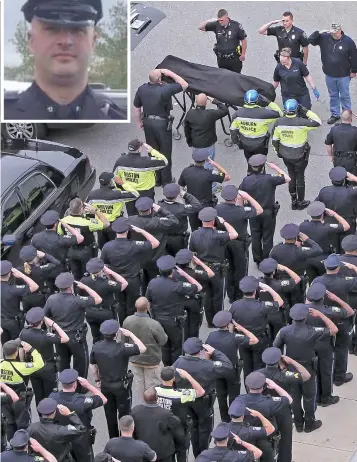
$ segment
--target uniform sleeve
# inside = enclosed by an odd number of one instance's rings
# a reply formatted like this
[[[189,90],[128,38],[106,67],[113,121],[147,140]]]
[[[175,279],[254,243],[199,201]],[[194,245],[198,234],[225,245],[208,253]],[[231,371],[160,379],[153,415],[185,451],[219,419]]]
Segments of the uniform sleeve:
[[[17,285],[9,286],[11,294],[16,297],[23,297],[29,294],[30,292],[30,290],[28,284],[20,284],[22,285]]]
[[[87,410],[95,409],[100,407],[104,404],[102,399],[100,396],[96,395],[91,395],[93,396],[87,396],[84,398],[83,405],[84,411],[89,411]]]
[[[119,293],[123,290],[121,290],[122,286],[120,282],[112,280],[108,280],[107,284],[107,288],[109,292],[110,292],[114,294]]]
[[[283,280],[279,281],[280,287],[279,293],[290,293],[296,286],[294,279],[290,278],[291,279]]]
[[[255,441],[259,439],[267,437],[267,433],[265,428],[263,427],[251,427],[252,432],[251,434]],[[251,443],[254,444],[254,443],[255,442]]]
[[[257,213],[255,208],[250,206],[246,206],[245,208],[244,206],[244,217],[245,219],[249,219],[253,218],[257,216]]]
[[[215,234],[215,241],[216,241],[222,245],[226,244],[230,239],[229,234],[227,231],[223,231],[217,230]]]
[[[63,235],[62,237],[61,235],[58,241],[60,247],[63,248],[69,248],[75,245],[77,245],[77,238],[73,235]]]
[[[148,250],[152,250],[152,247],[150,242],[148,241],[131,241],[134,243],[133,248],[133,253],[137,255],[148,251]]]
[[[278,186],[286,183],[285,178],[283,175],[270,175],[271,181],[274,186]]]
[[[95,301],[93,297],[89,296],[78,296],[77,295],[76,300],[77,303],[80,307],[85,308],[95,305]]]
[[[241,24],[240,23],[239,28],[237,34],[237,38],[240,40],[244,40],[247,36],[247,35]]]
[[[248,346],[250,341],[249,337],[245,336],[247,335],[239,334],[234,334],[234,340],[235,346],[238,350],[238,348],[244,346]]]
[[[129,357],[137,355],[140,355],[140,351],[138,346],[136,344],[132,345],[134,344],[125,343],[124,346],[123,353],[125,357]]]
[[[188,296],[193,296],[198,292],[197,287],[197,286],[188,282],[179,282],[175,291],[177,293],[181,295]]]
[[[339,234],[344,233],[344,229],[343,225],[335,223],[332,223],[328,225],[330,229],[331,234]]]
[[[307,77],[309,75],[309,71],[306,65],[299,59],[297,59],[298,64],[300,71],[302,75],[302,76]]]
[[[58,345],[61,344],[61,340],[58,334],[57,333],[47,332],[45,336],[45,342],[48,344]]]
[[[214,182],[223,183],[225,176],[223,173],[219,172],[220,173],[212,173],[210,179],[212,183]]]
[[[90,220],[89,218],[89,223],[88,227],[90,232],[99,231],[104,229],[104,225],[102,221],[96,218],[91,218]]]
[[[279,71],[279,65],[277,65],[274,71],[273,77],[273,81],[278,82],[282,81],[281,80],[281,77]]]
[[[312,327],[313,331],[313,338],[314,342],[322,341],[326,339],[330,338],[331,334],[330,335],[330,331],[328,328],[320,327]]]
[[[287,370],[282,371],[282,373],[284,377],[286,383],[290,385],[295,384],[301,384],[303,383],[303,379],[301,373],[297,372],[293,372],[286,369]]]
[[[307,35],[303,30],[300,36],[299,41],[300,45],[304,48],[308,46],[309,44]]]
[[[161,99],[164,101],[166,101],[170,99],[173,95],[183,91],[183,90],[182,86],[178,83],[175,82],[175,83],[165,85],[162,89],[161,94]]]
[[[330,146],[334,144],[333,133],[332,128],[329,133],[327,135],[325,141],[325,145],[329,145]]]
[[[182,389],[181,392],[181,403],[184,404],[186,403],[195,401],[195,400],[197,396],[196,391],[193,389]]]
[[[181,174],[178,180],[178,185],[182,187],[185,187],[186,186],[186,182],[182,173]]]
[[[265,302],[261,302],[261,309],[262,313],[267,315],[269,314],[276,313],[279,309],[279,305],[277,302],[273,301],[267,301]]]
[[[239,462],[251,462],[255,461],[253,453],[250,451],[246,451],[243,450],[239,451],[234,451],[238,454],[239,454]]]
[[[273,342],[273,346],[278,348],[282,348],[283,347],[285,343],[284,338],[284,331],[281,329],[280,329],[275,338]]]
[[[227,376],[228,375],[230,376],[233,369],[233,366],[231,362],[227,356],[223,353],[215,349],[213,352],[211,357],[213,366],[213,371],[212,371],[216,378],[223,378]]]
[[[134,107],[139,108],[143,107],[142,106],[142,102],[140,96],[140,88],[139,88],[136,93],[134,99],[133,103]]]
[[[330,306],[332,307],[326,307],[328,308],[328,312],[327,315],[335,320],[345,319],[350,316],[349,315],[346,309],[340,307],[334,306]]]
[[[283,396],[281,397],[273,397],[271,398],[272,402],[272,406],[270,408],[269,416],[266,417],[273,417],[278,413],[282,410],[281,409],[288,405],[289,405],[289,401],[287,397]]]
[[[139,442],[142,444],[143,450],[142,456],[144,460],[152,462],[156,457],[156,453],[149,447],[149,445],[142,441]]]
[[[272,27],[272,26],[267,29],[267,36],[275,36],[276,38],[277,34],[277,27]]]
[[[212,32],[216,32],[217,24],[217,22],[213,21],[208,23],[205,26],[205,31],[208,32],[208,31]]]

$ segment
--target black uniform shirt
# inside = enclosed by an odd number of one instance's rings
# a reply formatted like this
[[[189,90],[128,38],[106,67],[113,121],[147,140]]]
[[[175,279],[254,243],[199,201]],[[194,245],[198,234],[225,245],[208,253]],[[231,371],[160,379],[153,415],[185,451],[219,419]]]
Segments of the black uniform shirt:
[[[330,131],[327,135],[325,142],[326,145],[333,145],[334,151],[347,152],[357,152],[357,127],[350,124],[345,123],[341,123],[332,127]]]
[[[38,250],[42,251],[51,255],[62,263],[64,263],[66,258],[67,252],[69,248],[77,244],[77,240],[75,236],[71,235],[58,235],[56,231],[50,230],[45,230],[37,234],[36,233],[32,239],[31,244]]]
[[[266,367],[258,370],[268,378],[274,381],[278,385],[288,392],[290,392],[291,385],[301,384],[303,383],[302,374],[296,371],[297,370],[292,370],[292,366],[282,370],[279,366],[271,365],[266,365]],[[274,396],[276,397],[281,396],[274,390],[266,388],[263,392],[264,395],[269,396]]]
[[[154,115],[164,117],[168,117],[173,107],[171,97],[184,90],[181,85],[177,83],[168,84],[168,83],[161,82],[159,83],[146,83],[140,86],[137,91],[134,98],[134,107],[139,108],[143,107],[143,113],[146,115]]]
[[[349,304],[349,297],[353,294],[357,294],[357,276],[343,276],[340,272],[336,274],[325,274],[314,279],[313,283],[319,282],[325,285],[327,290],[328,290],[336,295]],[[335,305],[335,302],[334,302],[326,296],[325,297],[324,302],[329,306]]]
[[[57,333],[48,332],[41,329],[37,329],[32,327],[29,327],[22,330],[19,336],[21,340],[28,343],[35,349],[40,353],[45,363],[54,360],[54,354],[53,345],[57,345],[61,344],[61,340]]]
[[[235,332],[236,333],[232,333],[227,330],[218,330],[210,333],[205,343],[206,343],[225,354],[229,359],[234,366],[236,366],[238,359],[237,355],[237,351],[240,346],[249,346],[249,337],[243,334]]]
[[[339,329],[339,332],[343,333],[344,331],[345,322],[348,321],[348,313],[345,309],[338,306],[328,306],[323,303],[311,302],[308,306],[321,312],[335,323]],[[307,324],[314,327],[325,327],[324,322],[319,318],[308,315]]]
[[[309,238],[316,242],[322,249],[324,254],[331,254],[331,247],[336,248],[337,243],[336,239],[336,235],[344,233],[344,229],[341,224],[333,223],[323,223],[319,221],[310,220],[310,221],[307,220],[300,224],[299,231],[309,236]]]
[[[68,293],[59,293],[51,295],[47,300],[44,310],[46,316],[52,319],[66,332],[75,332],[83,326],[85,317],[85,309],[95,304],[94,298],[89,296],[86,297],[78,296]]]
[[[139,355],[140,351],[137,345],[130,344],[119,342],[118,344],[115,340],[107,339],[94,343],[90,356],[90,364],[98,366],[100,375],[102,382],[118,382],[123,379],[127,371],[129,358],[132,356]]]
[[[245,442],[256,445],[258,439],[264,439],[268,436],[265,428],[261,426],[251,426],[246,424],[242,422],[234,422],[232,421],[229,423],[230,431],[236,435]],[[234,450],[239,451],[243,451],[244,447],[235,442],[232,435],[230,435],[228,443],[228,447]]]
[[[13,319],[19,315],[20,309],[20,303],[23,297],[24,297],[30,293],[29,287],[27,284],[17,285],[11,285],[6,281],[1,281],[1,318],[8,319]]]
[[[288,408],[289,404],[289,400],[286,396],[280,397],[271,397],[265,396],[260,393],[250,393],[243,395],[236,396],[236,400],[243,401],[246,407],[260,412],[269,420],[274,422],[275,416],[279,413],[285,408]],[[257,426],[261,425],[260,419],[249,414],[244,417],[244,421],[252,425]]]
[[[263,276],[257,279],[261,282],[268,285],[284,299],[284,294],[291,293],[296,288],[296,284],[293,278],[277,280],[272,277]],[[287,304],[284,304],[283,307],[280,307],[279,310],[269,314],[267,318],[269,322],[284,322],[284,309],[289,308]],[[259,287],[257,291],[257,298],[264,302],[268,301],[272,303],[273,299],[271,294],[267,292],[263,292]]]
[[[188,228],[188,217],[196,214],[202,209],[202,205],[193,195],[186,192],[183,198],[185,204],[180,203],[175,201],[174,202],[163,199],[157,203],[170,212],[178,219],[179,223],[175,232],[169,234],[171,235],[176,234],[182,234],[186,232]]]
[[[234,450],[230,450],[226,447],[214,446],[216,447],[202,451],[200,455],[196,458],[195,462],[210,462],[214,461],[225,462],[251,462],[255,460],[253,454],[249,451],[245,450],[239,451]]]
[[[31,272],[28,276],[35,282],[39,285],[39,290],[42,291],[44,290],[44,284],[48,279],[52,279],[56,277],[61,271],[61,266],[60,261],[48,254],[45,254],[45,257],[41,261],[39,265],[30,264]],[[22,265],[17,268],[19,271],[24,272],[24,266]],[[21,279],[16,279],[17,283],[21,283]]]
[[[229,203],[220,203],[214,208],[217,210],[218,216],[222,217],[226,221],[234,228],[239,235],[239,237],[243,237],[248,234],[247,230],[248,220],[257,216],[257,213],[254,207],[248,206],[244,207]]]
[[[235,304],[234,308],[230,307],[230,311],[235,321],[256,335],[260,335],[266,331],[266,327],[268,322],[267,317],[270,314],[279,311],[279,303],[272,301],[262,302],[262,301],[251,298],[244,297]]]
[[[281,185],[286,183],[284,177],[280,175],[274,175],[258,173],[252,173],[244,178],[239,188],[239,189],[247,192],[261,205],[264,210],[271,210],[275,203],[275,191],[277,186]]]
[[[291,48],[292,52],[291,56],[295,58],[299,58],[300,50],[301,47],[305,48],[309,45],[306,33],[301,29],[293,25],[288,32],[283,26],[272,26],[267,29],[267,36],[275,36],[277,39],[279,52],[283,48]]]
[[[207,23],[205,27],[205,31],[211,31],[215,33],[218,47],[218,51],[224,54],[229,54],[234,52],[240,44],[247,36],[244,30],[242,25],[238,22],[230,19],[228,25],[226,26],[221,25],[218,21],[212,22]]]
[[[350,186],[339,186],[331,185],[325,187],[321,189],[315,201],[320,201],[324,203],[326,207],[336,212],[344,218],[347,219],[356,217],[357,212],[356,208],[357,196],[357,186],[352,187]],[[325,221],[330,221],[328,216]]]
[[[135,440],[131,437],[122,436],[122,437],[113,438],[109,440],[104,449],[104,452],[109,454],[113,457],[123,462],[137,462],[152,461],[155,459],[156,453],[144,442],[139,440]]]
[[[178,183],[181,187],[187,187],[187,191],[194,196],[203,204],[212,202],[212,183],[223,183],[225,175],[221,173],[214,173],[214,170],[205,169],[204,166],[191,165],[183,169],[179,178]]]
[[[309,93],[304,77],[308,77],[309,72],[306,66],[300,59],[296,58],[292,58],[292,63],[290,68],[288,68],[282,64],[278,63],[274,71],[273,81],[280,82],[282,95],[284,97],[290,97],[288,98],[298,97]]]
[[[1,453],[1,461],[4,462],[42,462],[42,461],[46,462],[46,458],[45,460],[42,456],[33,456],[29,455],[26,451],[22,451],[20,452],[16,451],[12,450],[5,451]]]
[[[199,259],[205,262],[212,263],[222,263],[225,259],[225,246],[230,240],[228,231],[222,231],[211,228],[200,228],[192,233],[189,247],[191,251],[196,252]]]
[[[121,283],[114,280],[109,280],[108,278],[95,276],[89,275],[91,276],[86,276],[81,279],[81,282],[89,287],[95,291],[103,300],[100,306],[104,308],[109,308],[113,305],[115,301],[114,296],[121,292]],[[80,295],[86,296],[86,292],[80,289]],[[97,304],[96,306],[98,309],[99,307]]]
[[[301,275],[303,274],[306,266],[306,260],[310,258],[319,256],[323,254],[321,247],[315,242],[311,239],[307,239],[300,248],[293,243],[282,243],[275,245],[271,251],[269,256],[274,259],[280,264],[285,266],[291,269],[298,274]]]

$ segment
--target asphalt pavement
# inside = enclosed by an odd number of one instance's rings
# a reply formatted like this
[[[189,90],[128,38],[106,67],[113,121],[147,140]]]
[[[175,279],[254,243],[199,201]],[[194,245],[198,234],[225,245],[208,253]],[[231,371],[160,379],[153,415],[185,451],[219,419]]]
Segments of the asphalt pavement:
[[[257,30],[263,23],[280,18],[283,11],[290,9],[295,14],[295,24],[310,34],[315,30],[327,29],[333,20],[340,20],[346,34],[357,40],[356,18],[357,14],[357,2],[253,2],[225,2],[149,2],[149,4],[163,10],[167,16],[144,40],[132,54],[132,100],[137,87],[147,81],[148,72],[154,68],[169,54],[194,62],[213,66],[217,65],[213,53],[214,35],[198,31],[199,22],[214,17],[219,8],[226,8],[232,18],[242,23],[248,35],[248,50],[242,73],[271,81],[275,64],[273,54],[277,48],[275,38],[258,35]],[[330,407],[317,409],[316,417],[324,422],[322,428],[310,434],[294,434],[293,458],[294,462],[345,462],[357,460],[357,357],[349,355],[349,370],[355,373],[355,379],[348,384],[334,389],[334,393],[341,398],[339,403]],[[144,136],[134,122],[130,124],[100,125],[88,129],[53,133],[51,139],[77,147],[87,154],[99,173],[106,170],[111,171],[117,157],[126,152],[129,139]],[[324,121],[322,127],[310,133],[309,139],[312,147],[309,164],[306,173],[307,199],[313,200],[323,186],[329,184],[328,171],[332,167],[325,150],[324,139],[330,128],[326,123],[329,116],[328,95],[321,68],[319,48],[310,47],[308,67],[317,87],[321,93],[321,99],[317,103],[312,94],[313,109]],[[235,147],[227,148],[224,144],[225,135],[219,126],[216,150],[216,161],[224,166],[232,176],[231,183],[238,185],[246,173],[246,165],[243,153]],[[280,242],[279,231],[283,224],[292,222],[298,224],[308,217],[305,211],[291,211],[288,187],[282,186],[277,189],[277,199],[282,206],[277,219],[275,242]],[[191,160],[189,149],[183,139],[173,142],[173,174],[178,179],[181,171]],[[108,439],[104,410],[95,410],[93,422],[98,430],[95,452],[101,451]],[[352,105],[357,113],[357,79],[351,82]],[[283,164],[270,149],[268,159],[283,168]],[[209,331],[204,323],[200,335],[204,341]],[[180,118],[181,112],[176,104],[174,111],[176,122]],[[250,274],[259,274],[254,264],[250,264]],[[279,88],[277,102],[281,104]],[[216,425],[220,421],[216,411]],[[160,187],[157,198],[162,197]]]

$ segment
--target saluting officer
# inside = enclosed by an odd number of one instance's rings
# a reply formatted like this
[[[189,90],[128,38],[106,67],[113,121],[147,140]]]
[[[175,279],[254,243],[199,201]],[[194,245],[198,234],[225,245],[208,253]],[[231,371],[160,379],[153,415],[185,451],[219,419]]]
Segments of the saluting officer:
[[[160,241],[148,232],[138,227],[131,225],[128,219],[121,217],[116,220],[112,225],[112,229],[116,234],[116,239],[105,244],[101,254],[101,258],[105,264],[110,266],[112,270],[124,277],[128,284],[125,290],[118,293],[118,299],[120,307],[119,314],[119,320],[121,324],[127,316],[134,314],[136,300],[141,296],[140,268],[141,270],[140,261],[142,257],[147,255],[149,251],[159,247]],[[141,234],[147,241],[138,240],[134,240],[128,237],[131,229],[135,231],[136,235]]]
[[[57,368],[54,347],[69,342],[69,337],[56,323],[45,316],[43,308],[39,307],[32,307],[26,315],[26,319],[28,326],[23,329],[20,334],[20,339],[32,345],[42,356],[44,363],[44,367],[32,374],[31,378],[31,382],[34,392],[37,406],[41,400],[48,397],[51,392],[56,388],[57,376]],[[42,330],[45,324],[46,330]]]
[[[226,256],[228,261],[227,284],[227,294],[231,303],[239,298],[241,294],[239,287],[239,283],[242,278],[247,275],[249,254],[250,237],[247,230],[248,220],[262,214],[263,209],[258,202],[245,191],[239,191],[237,187],[233,185],[227,185],[222,189],[221,196],[225,201],[219,204],[215,207],[219,216],[228,221],[234,228],[238,234],[237,238],[228,242],[226,249]],[[246,205],[243,204],[246,200]]]
[[[94,305],[98,305],[102,303],[102,299],[94,290],[80,282],[76,282],[77,287],[87,292],[88,296],[84,297],[74,295],[73,290],[74,276],[69,273],[62,273],[56,278],[55,283],[59,290],[59,293],[54,294],[49,297],[44,308],[45,316],[56,322],[70,338],[69,343],[57,345],[57,351],[60,357],[60,370],[62,371],[70,366],[71,358],[73,355],[73,365],[81,372],[81,376],[87,377],[88,367],[88,347],[86,338],[87,326],[85,323],[85,310]]]
[[[8,450],[1,453],[1,460],[4,462],[40,462],[44,461],[49,462],[58,462],[56,457],[48,451],[38,442],[34,438],[30,438],[27,430],[21,429],[16,432],[13,437],[10,441],[11,450]],[[40,455],[33,456],[28,453],[30,447],[32,451]]]
[[[308,55],[309,50],[308,48],[309,42],[306,33],[301,29],[297,27],[293,24],[293,14],[289,11],[285,11],[282,16],[282,19],[271,21],[264,25],[258,29],[259,34],[269,36],[275,36],[277,39],[278,49],[274,55],[275,60],[279,63],[279,53],[282,49],[287,47],[292,50],[291,56],[302,60],[305,65],[307,65]],[[271,26],[281,23],[283,24],[273,27]]]
[[[246,276],[240,282],[240,288],[243,294],[243,299],[234,302],[231,306],[230,310],[233,320],[255,335],[260,342],[240,346],[240,356],[243,361],[244,378],[255,369],[262,367],[262,361],[261,357],[262,353],[269,343],[269,339],[267,329],[267,315],[276,312],[283,306],[284,302],[280,295],[267,285],[261,283],[253,276]],[[270,294],[274,301],[264,301],[256,300],[256,294],[258,287]]]
[[[199,338],[189,338],[184,342],[183,349],[186,355],[179,357],[173,366],[187,371],[205,390],[205,394],[200,398],[189,404],[189,413],[192,420],[192,426],[191,439],[193,454],[195,458],[204,450],[208,448],[209,442],[214,420],[215,384],[216,379],[220,377],[230,376],[233,369],[232,364],[225,354],[215,349],[209,345],[203,344]],[[178,388],[189,388],[188,381],[176,376],[176,383]],[[200,357],[200,351],[205,350],[205,359]]]
[[[97,254],[94,233],[96,231],[100,231],[111,226],[107,218],[100,210],[85,203],[84,204],[80,198],[73,198],[69,205],[69,214],[64,217],[60,222],[57,229],[58,234],[71,233],[71,231],[64,226],[64,231],[61,225],[67,223],[74,227],[78,228],[84,237],[84,240],[80,244],[69,247],[68,255],[71,271],[76,279],[80,279],[85,274],[85,266],[88,261]],[[94,218],[90,218],[85,215],[88,213],[94,215]]]
[[[267,157],[260,154],[255,154],[249,160],[249,164],[252,168],[252,173],[245,177],[238,189],[248,193],[260,204],[263,209],[263,213],[256,217],[250,218],[250,226],[252,241],[252,249],[253,259],[255,263],[259,264],[263,259],[268,257],[269,253],[272,248],[278,210],[277,204],[275,200],[275,191],[277,186],[290,182],[290,177],[283,171],[273,163],[267,163]],[[267,174],[265,170],[265,165],[276,171],[278,175]]]
[[[176,268],[177,272],[187,280],[184,282],[178,281],[173,279],[173,270],[176,265],[176,261],[174,257],[167,255],[159,258],[156,263],[160,272],[160,276],[151,280],[148,285],[146,293],[146,297],[150,303],[152,316],[155,320],[159,321],[168,337],[166,344],[162,346],[163,362],[165,366],[173,364],[182,352],[184,317],[185,297],[193,296],[202,290],[202,286],[193,278],[186,273],[181,268]]]
[[[124,204],[137,199],[139,197],[139,193],[132,184],[120,178],[119,176],[115,177],[113,173],[107,172],[103,172],[99,177],[100,188],[90,192],[87,199],[88,204],[98,209],[107,217],[108,221],[112,224],[118,217],[123,216],[123,212]],[[115,239],[115,233],[110,228],[106,228],[101,231],[98,231],[98,245],[101,250],[106,242]]]
[[[127,373],[129,358],[139,354],[145,353],[146,347],[139,338],[126,329],[119,328],[119,323],[115,320],[105,320],[100,327],[100,331],[104,336],[104,340],[99,341],[93,346],[90,357],[90,367],[94,377],[97,387],[100,388],[107,401],[104,406],[109,435],[110,438],[119,437],[118,422],[118,417],[130,414],[131,408],[131,384]],[[120,329],[121,335],[130,338],[134,344],[117,342],[117,335]]]
[[[149,74],[149,82],[142,85],[138,88],[134,98],[134,117],[140,129],[144,129],[146,142],[165,156],[168,162],[167,166],[157,176],[157,185],[162,186],[172,182],[172,175],[171,171],[172,163],[172,125],[174,118],[169,112],[173,109],[172,102],[172,96],[186,90],[188,86],[187,82],[172,71],[165,69],[154,69]],[[170,79],[174,80],[174,83],[169,84],[162,81],[163,76]]]
[[[22,299],[31,293],[36,292],[39,288],[38,284],[29,277],[13,267],[11,262],[7,260],[0,261],[1,289],[1,326],[3,330],[1,336],[1,341],[2,345],[8,341],[18,338],[20,332],[24,324],[23,314],[20,305]],[[10,279],[12,275],[18,279],[22,280],[24,284],[18,285],[13,285],[9,283]]]
[[[178,219],[179,224],[174,232],[168,234],[166,249],[169,255],[175,256],[178,251],[186,247],[187,247],[189,234],[188,229],[188,217],[199,214],[198,213],[202,208],[201,203],[191,194],[182,190],[178,184],[172,183],[164,186],[163,191],[164,199],[158,202],[158,205],[162,206],[173,214]],[[179,194],[185,204],[176,201]]]
[[[149,197],[154,200],[155,192],[155,184],[156,172],[165,168],[168,164],[167,158],[157,150],[153,148],[148,144],[144,143],[137,139],[133,139],[128,144],[128,154],[123,154],[117,160],[114,165],[113,170],[115,177],[114,181],[118,183],[122,181],[126,184],[131,185],[135,190],[139,192],[140,197]],[[129,216],[136,214],[136,210],[132,201],[126,205],[127,212]],[[141,156],[144,147],[149,156]]]
[[[116,301],[115,297],[128,287],[128,283],[122,276],[105,266],[103,260],[99,258],[93,258],[86,264],[86,269],[90,275],[82,278],[80,282],[93,289],[102,299],[102,303],[99,305],[95,305],[86,308],[86,320],[90,326],[94,343],[100,340],[101,336],[99,328],[103,321],[117,318],[115,306]],[[79,291],[79,295],[86,295],[85,291]]]
[[[84,378],[78,376],[78,372],[73,369],[65,369],[59,375],[58,379],[62,386],[62,391],[52,392],[49,397],[56,401],[60,405],[64,405],[71,411],[76,413],[87,430],[83,435],[72,442],[72,455],[76,462],[93,462],[93,453],[92,446],[94,442],[96,431],[91,425],[92,415],[92,410],[101,407],[107,403],[107,399],[101,391],[91,384]],[[84,395],[76,392],[79,385],[86,391],[90,391],[91,395]],[[66,425],[69,418],[58,415],[58,422]]]
[[[206,341],[206,343],[226,355],[233,365],[233,369],[231,377],[218,378],[216,381],[216,388],[217,396],[220,412],[221,420],[225,422],[229,422],[228,408],[235,398],[240,392],[241,385],[240,381],[241,367],[238,362],[238,357],[237,352],[240,347],[257,344],[259,341],[256,336],[242,326],[236,323],[232,318],[232,314],[227,311],[220,311],[213,317],[213,323],[219,330],[210,333]]]
[[[315,382],[316,372],[315,349],[317,342],[327,337],[334,335],[338,330],[334,323],[321,312],[308,308],[306,304],[298,303],[293,306],[290,311],[290,317],[294,320],[293,324],[282,328],[275,339],[273,345],[274,347],[281,348],[286,345],[286,354],[300,363],[307,369],[311,376],[309,380],[299,384],[293,384],[291,388],[293,399],[292,405],[294,417],[294,423],[297,431],[309,433],[321,427],[322,421],[315,419],[315,409],[316,391]],[[307,325],[306,321],[309,314],[319,316],[326,327],[312,327]]]
[[[215,276],[209,279],[209,283],[206,290],[205,307],[206,320],[209,327],[213,327],[212,321],[215,314],[223,309],[226,288],[225,263],[225,247],[229,240],[236,239],[238,234],[232,226],[222,218],[217,216],[217,211],[209,206],[200,211],[198,216],[202,223],[202,227],[192,233],[189,246],[191,251],[196,252],[199,259],[206,263],[214,272]],[[225,231],[216,230],[216,220],[225,227]]]

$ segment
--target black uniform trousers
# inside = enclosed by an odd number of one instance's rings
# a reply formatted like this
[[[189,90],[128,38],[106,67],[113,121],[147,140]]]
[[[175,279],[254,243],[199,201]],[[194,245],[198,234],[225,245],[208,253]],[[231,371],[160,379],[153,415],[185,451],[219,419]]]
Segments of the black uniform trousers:
[[[216,381],[216,387],[217,397],[221,419],[221,421],[226,422],[230,422],[230,418],[228,412],[229,407],[237,396],[240,394],[241,383],[240,380],[240,370],[236,364],[232,373],[230,377],[224,378],[218,378]]]
[[[128,217],[129,216],[134,216],[138,214],[138,212],[135,206],[135,200],[131,201],[127,201],[125,205]],[[151,189],[138,191],[140,197],[150,197],[154,202],[155,194],[155,189],[153,188]]]
[[[201,300],[196,299],[192,298],[185,301],[185,309],[187,312],[187,316],[184,333],[184,340],[193,337],[199,337],[199,330],[202,324],[203,312],[204,312],[203,307]]]
[[[350,344],[352,332],[349,334],[348,329],[352,330],[352,326],[350,326],[350,320],[346,320],[338,324],[339,331],[336,335],[335,348],[335,356],[333,378],[334,382],[340,382],[344,380],[347,371],[348,359],[348,351]]]
[[[155,261],[151,261],[153,262],[146,262],[142,264],[141,285],[142,289],[142,293],[145,294],[147,290],[148,285],[151,280],[156,278],[159,274],[159,271]]]
[[[316,345],[315,350],[318,359],[316,375],[317,380],[316,381],[317,388],[316,401],[322,404],[327,402],[331,396],[333,387],[332,386],[333,375],[334,361],[334,349],[331,338],[326,340],[318,342]]]
[[[226,247],[226,256],[229,264],[227,274],[227,294],[231,303],[241,298],[242,294],[241,290],[239,288],[239,282],[248,274],[249,258],[248,247],[245,242],[244,242],[237,239],[229,241]]]
[[[72,449],[71,454],[75,461],[76,462],[94,462],[94,457],[92,445],[90,440],[89,429],[87,433],[72,441],[71,446],[72,444]]]
[[[167,128],[168,124],[168,120],[153,119],[146,117],[143,120],[143,124],[146,142],[148,144],[165,156],[168,161],[168,165],[163,169],[156,171],[157,184],[164,185],[172,182],[172,174],[171,170],[172,166],[172,129],[168,130]]]
[[[334,153],[334,157],[333,162],[334,167],[340,166],[345,168],[346,170],[354,175],[357,175],[357,153],[356,155],[348,154],[350,155]]]
[[[287,168],[291,180],[288,185],[289,190],[290,194],[297,194],[297,200],[300,202],[305,199],[305,170],[308,164],[308,155],[298,159],[289,159],[283,158],[283,161]]]
[[[240,357],[243,361],[243,365],[244,379],[252,372],[256,370],[264,368],[264,363],[262,360],[262,354],[265,349],[269,346],[269,335],[264,332],[259,334],[252,332],[258,337],[259,341],[256,345],[241,346],[239,349]]]
[[[281,410],[275,417],[277,425],[277,428],[280,433],[281,437],[278,448],[278,462],[292,462],[292,448],[293,430],[291,409],[290,406]]]
[[[170,255],[174,257],[181,249],[187,248],[188,241],[187,237],[183,234],[177,234],[173,235],[169,234],[167,237],[166,252]]]
[[[101,390],[108,401],[104,406],[105,416],[106,416],[109,438],[119,437],[118,419],[125,415],[129,415],[131,411],[131,397],[130,390],[124,388],[122,381],[118,382],[107,382],[102,379],[101,382]]]
[[[266,156],[268,155],[269,135],[266,137],[264,137],[264,143],[262,143],[262,145],[258,147],[253,149],[248,147],[243,144],[243,151],[248,165],[247,166],[248,168],[247,173],[249,173],[253,171],[252,167],[248,164],[249,160],[253,155],[258,154],[262,154]]]
[[[238,55],[236,58],[230,59],[222,57],[217,57],[217,64],[219,68],[227,69],[234,72],[239,73],[241,73],[243,63],[240,61]]]
[[[162,349],[162,359],[164,366],[171,366],[179,357],[182,353],[183,335],[183,328],[180,327],[172,322],[162,321],[160,319],[156,319],[159,321],[168,337],[168,339],[165,345],[161,347]]]
[[[225,288],[226,282],[224,279],[223,269],[220,264],[215,264],[204,262],[214,271],[215,275],[211,279],[210,277],[205,292],[206,292],[205,297],[204,307],[206,319],[208,326],[213,326],[213,317],[220,311],[224,308],[224,302],[226,287]]]
[[[127,282],[128,280],[128,285],[126,289],[118,294],[117,297],[119,304],[119,310],[118,314],[120,325],[122,325],[126,317],[135,313],[135,303],[137,299],[141,296],[141,285],[140,276],[138,275],[134,277],[126,277]]]
[[[89,308],[86,312],[86,320],[90,327],[93,339],[93,344],[104,338],[100,331],[100,325],[106,320],[116,319],[116,313],[114,312],[114,308],[108,307],[103,307],[96,306]]]
[[[1,344],[3,345],[8,341],[17,339],[24,325],[24,321],[23,321],[19,319],[13,319],[5,318],[1,317],[1,326],[3,330],[3,332],[1,336]]]
[[[60,357],[60,372],[71,367],[71,360],[73,356],[73,369],[77,370],[80,377],[87,378],[88,373],[89,359],[88,346],[86,338],[80,342],[75,339],[75,333],[71,332],[66,332],[70,339],[68,343],[59,344],[57,347],[57,352]]]
[[[250,224],[251,235],[252,241],[252,250],[253,258],[254,262],[259,263],[263,260],[269,257],[269,254],[273,246],[273,240],[276,224],[276,217],[274,216],[273,209],[265,209],[262,214],[249,220]]]
[[[47,398],[57,387],[57,379],[56,366],[54,361],[46,362],[43,368],[35,372],[30,376],[31,382],[35,397],[36,405],[38,405],[41,400]]]
[[[194,457],[197,458],[202,451],[208,449],[210,441],[210,434],[213,430],[214,422],[214,400],[215,402],[214,394],[210,395],[205,395],[201,398],[197,398],[194,402],[188,404],[188,411],[192,421],[191,437],[192,449]]]
[[[75,280],[79,280],[83,277],[86,270],[86,265],[90,259],[97,256],[97,250],[91,246],[83,246],[82,248],[78,247],[71,247],[68,252],[68,256],[70,268],[74,276]]]
[[[110,241],[115,239],[116,238],[116,234],[111,228],[107,228],[97,232],[98,240],[98,245],[100,250],[102,250],[105,244]],[[111,226],[112,222],[110,225]]]
[[[308,371],[311,375],[310,379],[300,384],[293,384],[291,387],[291,395],[293,399],[292,407],[294,416],[294,422],[296,426],[302,426],[305,422],[305,426],[311,426],[315,419],[316,403],[316,374],[312,362],[307,364],[303,363],[302,364]],[[303,407],[301,406],[303,401]]]

